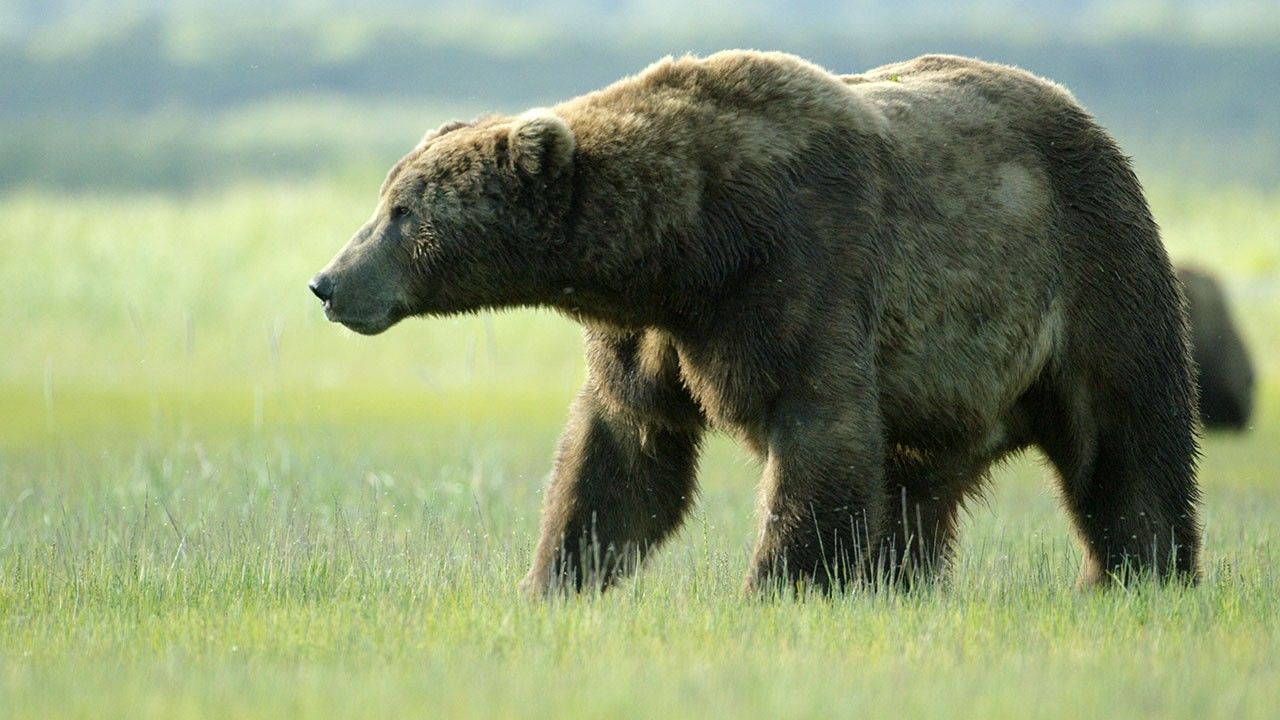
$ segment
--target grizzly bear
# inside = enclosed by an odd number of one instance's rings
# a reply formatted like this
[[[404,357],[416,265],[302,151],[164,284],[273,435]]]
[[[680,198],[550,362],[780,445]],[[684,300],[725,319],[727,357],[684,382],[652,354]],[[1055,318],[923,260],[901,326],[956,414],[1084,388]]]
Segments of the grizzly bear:
[[[758,532],[747,587],[834,587],[925,579],[946,566],[962,505],[980,491],[992,464],[1026,447],[1037,446],[1057,470],[1062,501],[1083,547],[1083,585],[1142,577],[1196,579],[1199,559],[1196,406],[1183,297],[1135,174],[1112,138],[1059,86],[1014,68],[949,56],[931,56],[842,77],[790,55],[732,51],[658,62],[639,74],[547,109],[448,124],[429,134],[387,173],[373,216],[310,284],[329,318],[363,334],[378,334],[405,317],[526,306],[554,308],[583,325],[588,369],[557,451],[532,566],[521,585],[529,593],[604,587],[635,567],[680,526],[695,498],[698,449],[709,428],[731,433],[762,460]]]
[[[1206,427],[1242,430],[1246,428],[1252,414],[1254,375],[1248,352],[1231,316],[1223,290],[1215,278],[1203,269],[1189,266],[1178,266],[1176,272],[1187,298],[1190,319],[1192,350],[1197,369],[1200,417]]]

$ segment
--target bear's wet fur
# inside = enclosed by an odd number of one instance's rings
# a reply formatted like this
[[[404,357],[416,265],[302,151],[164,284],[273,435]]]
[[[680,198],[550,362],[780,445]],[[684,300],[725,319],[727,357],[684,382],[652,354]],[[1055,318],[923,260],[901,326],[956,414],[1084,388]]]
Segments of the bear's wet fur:
[[[1039,447],[1057,471],[1061,498],[1083,549],[1082,585],[1147,576],[1195,581],[1199,571],[1196,407],[1184,300],[1137,179],[1111,137],[1060,86],[1013,68],[950,56],[930,56],[841,77],[790,55],[731,50],[704,58],[667,58],[606,88],[546,109],[448,125],[430,134],[387,175],[375,215],[312,283],[330,318],[371,335],[410,315],[436,315],[515,306],[553,307],[584,325],[588,372],[558,447],[526,592],[605,586],[633,569],[684,521],[697,491],[695,472],[700,443],[709,428],[732,433],[762,460],[758,533],[747,586],[837,585],[925,579],[947,565],[961,507],[981,489],[990,466],[1025,447]]]
[[[1238,430],[1247,429],[1253,410],[1254,373],[1249,354],[1230,312],[1226,295],[1216,278],[1205,269],[1181,264],[1176,270],[1187,298],[1191,329],[1193,357],[1196,363],[1200,415],[1205,427]]]

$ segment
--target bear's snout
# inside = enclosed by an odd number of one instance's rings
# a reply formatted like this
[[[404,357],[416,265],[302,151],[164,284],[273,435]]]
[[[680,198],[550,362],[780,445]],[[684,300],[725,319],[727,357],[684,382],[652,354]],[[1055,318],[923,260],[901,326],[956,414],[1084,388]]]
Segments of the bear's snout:
[[[329,302],[332,297],[333,291],[333,284],[329,277],[323,273],[319,273],[309,281],[308,287],[315,296],[323,302]]]
[[[404,316],[382,294],[361,292],[362,288],[352,285],[348,276],[339,273],[344,290],[339,301],[336,291],[338,283],[333,280],[333,276],[327,268],[321,271],[309,281],[308,288],[322,303],[324,315],[329,321],[338,323],[360,334],[373,335],[383,332]]]

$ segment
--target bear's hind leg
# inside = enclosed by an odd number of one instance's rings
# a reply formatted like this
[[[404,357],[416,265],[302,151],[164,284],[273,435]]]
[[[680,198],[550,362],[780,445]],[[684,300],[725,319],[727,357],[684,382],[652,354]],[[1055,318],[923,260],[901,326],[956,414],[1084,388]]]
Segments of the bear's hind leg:
[[[1197,580],[1201,537],[1195,513],[1199,495],[1195,479],[1195,448],[1192,424],[1148,408],[1144,413],[1136,408],[1144,396],[1124,396],[1114,391],[1103,394],[1069,393],[1050,398],[1038,410],[1038,443],[1058,470],[1062,497],[1085,556],[1080,578],[1081,586],[1105,585],[1113,581],[1125,582],[1148,573],[1160,579]]]
[[[1041,425],[1037,440],[1061,472],[1062,494],[1086,553],[1082,584],[1100,584],[1145,575],[1166,579],[1197,578],[1200,542],[1196,513],[1197,404],[1183,297],[1136,175],[1111,138],[1078,110],[1065,113],[1039,140],[1050,180],[1061,200],[1054,229],[1059,239],[1061,269],[1051,302],[1061,310],[1061,329],[1044,383],[1053,412],[1038,414]]]

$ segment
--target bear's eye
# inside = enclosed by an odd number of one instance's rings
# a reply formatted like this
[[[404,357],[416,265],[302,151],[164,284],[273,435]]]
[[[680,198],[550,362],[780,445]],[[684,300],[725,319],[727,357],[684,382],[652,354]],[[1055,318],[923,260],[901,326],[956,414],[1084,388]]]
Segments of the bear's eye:
[[[398,220],[406,216],[409,212],[409,208],[404,205],[396,205],[391,209],[390,216],[392,220]]]

